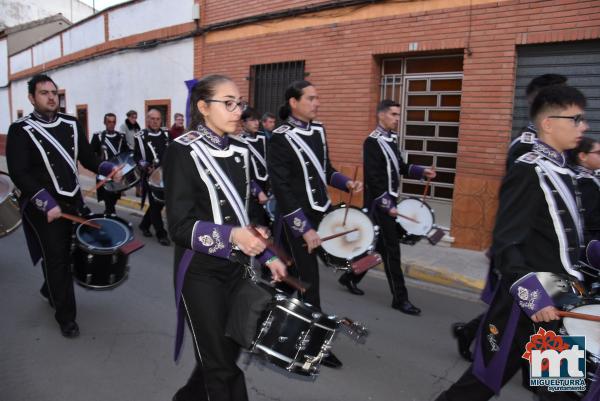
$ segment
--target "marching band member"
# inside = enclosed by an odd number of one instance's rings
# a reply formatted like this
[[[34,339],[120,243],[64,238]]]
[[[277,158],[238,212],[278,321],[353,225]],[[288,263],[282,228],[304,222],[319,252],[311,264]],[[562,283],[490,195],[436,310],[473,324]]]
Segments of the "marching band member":
[[[185,315],[193,336],[197,365],[187,384],[176,393],[174,400],[208,400],[231,401],[248,400],[243,372],[236,365],[240,347],[224,334],[233,291],[243,278],[244,268],[239,261],[253,256],[270,269],[274,280],[278,281],[286,275],[286,268],[246,226],[256,221],[257,211],[261,208],[250,193],[250,182],[253,177],[249,149],[244,142],[230,139],[228,133],[235,130],[245,105],[241,100],[238,88],[229,78],[218,75],[209,75],[197,82],[191,91],[191,109],[193,130],[177,138],[169,148],[164,165],[164,174],[169,231],[175,244],[175,271],[176,295],[179,320],[176,345],[176,359],[180,352],[183,330],[181,315]],[[266,238],[266,229],[262,233]]]
[[[157,238],[160,244],[166,246],[171,245],[167,232],[164,228],[162,217],[163,202],[157,199],[149,189],[147,180],[150,174],[157,168],[161,166],[163,157],[169,143],[169,133],[161,128],[161,115],[159,111],[155,109],[150,109],[147,114],[147,124],[148,128],[142,130],[135,136],[135,142],[134,159],[144,170],[142,186],[143,186],[142,205],[147,194],[149,201],[149,207],[144,215],[139,227],[145,237],[151,237],[150,226],[154,227]]]
[[[76,304],[70,265],[70,252],[73,230],[73,222],[61,218],[62,213],[83,214],[84,206],[78,176],[77,162],[96,174],[109,175],[115,166],[107,162],[100,162],[96,157],[78,121],[73,117],[58,112],[59,102],[57,86],[49,76],[41,74],[33,77],[28,83],[29,99],[35,109],[32,113],[16,121],[10,126],[7,139],[6,156],[10,177],[21,192],[20,199],[24,228],[33,264],[42,259],[44,282],[40,292],[55,310],[55,316],[63,336],[72,338],[79,335],[79,328],[76,322]],[[113,178],[118,181],[122,178],[119,171]]]
[[[530,115],[538,130],[539,137],[532,151],[520,157],[509,170],[501,186],[499,205],[493,236],[494,264],[500,275],[491,303],[479,329],[473,364],[456,383],[438,397],[438,401],[473,400],[489,400],[519,369],[523,352],[530,336],[536,332],[535,324],[554,330],[558,317],[557,308],[537,277],[536,272],[547,272],[581,279],[581,273],[575,269],[583,242],[583,225],[580,213],[575,174],[567,166],[563,152],[576,147],[587,127],[583,115],[586,102],[584,95],[575,88],[564,86],[552,86],[541,90],[531,105]],[[547,388],[539,387],[538,394],[541,400],[569,399],[570,394],[549,392]]]
[[[273,131],[273,135],[269,143],[267,158],[268,173],[271,180],[272,191],[278,203],[278,212],[283,222],[283,240],[288,247],[294,260],[299,278],[311,285],[301,297],[305,301],[320,310],[319,277],[317,256],[312,251],[320,246],[321,240],[316,230],[324,214],[331,205],[331,201],[327,191],[328,184],[345,191],[362,191],[362,183],[351,180],[335,170],[330,161],[324,125],[314,120],[320,105],[316,88],[309,81],[296,81],[287,88],[285,94],[285,104],[280,108],[279,116],[284,123]],[[339,367],[342,363],[331,353],[323,361],[323,365]]]
[[[93,134],[91,142],[91,146],[94,152],[101,160],[106,161],[116,156],[121,153],[131,151],[126,140],[125,134],[115,130],[117,117],[114,113],[107,113],[104,117],[104,122],[106,129],[100,132]],[[116,214],[115,205],[122,194],[110,192],[101,187],[97,191],[97,197],[99,201],[104,201],[105,205],[105,214]]]
[[[380,228],[376,249],[383,258],[385,271],[393,298],[391,307],[407,314],[418,315],[421,311],[408,300],[408,293],[401,268],[399,236],[396,225],[398,194],[400,179],[400,175],[406,175],[412,178],[420,179],[424,177],[435,178],[435,170],[416,165],[409,165],[404,162],[399,152],[397,135],[393,130],[397,128],[400,116],[400,105],[392,100],[383,100],[377,107],[378,126],[365,140],[363,146],[365,187],[364,206],[368,209],[375,222]],[[356,286],[367,272],[358,275],[348,272],[340,277],[339,282],[348,288],[351,293],[358,295],[365,293]]]

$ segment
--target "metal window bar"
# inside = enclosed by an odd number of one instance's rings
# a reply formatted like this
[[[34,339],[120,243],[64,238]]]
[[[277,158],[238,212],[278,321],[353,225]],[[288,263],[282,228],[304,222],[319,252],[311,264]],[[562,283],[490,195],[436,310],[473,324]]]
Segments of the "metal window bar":
[[[304,61],[291,61],[287,62],[257,65],[251,66],[250,77],[250,102],[260,115],[268,111],[276,114],[280,106],[283,102],[285,89],[288,85],[294,81],[304,79]]]

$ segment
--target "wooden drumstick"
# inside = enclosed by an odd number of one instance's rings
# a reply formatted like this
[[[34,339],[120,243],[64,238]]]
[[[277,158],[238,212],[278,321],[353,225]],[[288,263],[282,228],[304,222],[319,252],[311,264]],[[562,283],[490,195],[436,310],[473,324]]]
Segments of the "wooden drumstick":
[[[92,222],[81,217],[65,213],[61,213],[59,217],[64,218],[72,221],[78,223],[97,229],[101,229],[102,227],[98,224]]]
[[[600,322],[600,316],[585,314],[574,312],[562,311],[558,311],[557,314],[561,317],[566,317],[597,322]]]
[[[349,198],[344,215],[343,224],[341,225],[345,226],[348,214],[352,200],[353,194],[354,194],[354,190],[350,190]],[[356,165],[355,168],[353,178],[353,183],[356,182],[357,176],[358,168]]]
[[[340,237],[359,230],[357,229],[359,228],[355,228],[344,232],[339,233],[328,236],[321,239],[321,242],[324,242]],[[307,247],[307,244],[303,244],[303,247]]]
[[[290,286],[295,289],[300,293],[305,293],[307,289],[307,288],[303,282],[294,277],[287,275],[280,280],[284,283]]]
[[[289,267],[289,266],[293,265],[293,260],[278,246],[272,242],[264,238],[261,233],[257,230],[255,226],[250,225],[247,228],[251,231],[250,232],[263,242],[267,248],[277,256],[285,265]]]
[[[125,166],[125,164],[122,164],[116,168],[112,170],[106,178],[102,180],[96,185],[95,190],[96,191],[105,184],[112,179],[113,176],[118,172],[122,170]]]
[[[421,224],[420,223],[419,221],[415,219],[399,213],[397,213],[397,216],[405,219],[409,221],[413,222],[417,224]]]
[[[431,180],[431,177],[427,177],[426,183],[423,194],[422,198],[422,202],[424,202],[426,198],[428,193]],[[434,173],[435,171],[435,167],[433,166],[432,165],[431,169]],[[422,208],[422,205],[421,206]]]

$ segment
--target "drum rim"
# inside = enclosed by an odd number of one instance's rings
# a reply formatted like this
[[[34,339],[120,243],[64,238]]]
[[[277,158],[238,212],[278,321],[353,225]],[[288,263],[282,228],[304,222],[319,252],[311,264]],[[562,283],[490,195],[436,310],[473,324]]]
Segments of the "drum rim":
[[[436,222],[435,213],[433,209],[428,203],[421,199],[415,196],[404,196],[400,201],[396,202],[396,208],[398,208],[399,204],[405,201],[410,199],[415,200],[421,203],[426,205],[430,212],[432,216],[432,225],[429,231],[437,227]],[[413,235],[422,236],[427,234],[416,234],[408,232],[405,228],[396,217],[396,222],[402,226],[402,227],[408,234]]]
[[[578,321],[578,319],[568,317],[564,317],[563,320],[562,326],[567,334],[567,335],[571,335],[578,336],[583,334],[574,333],[570,333],[565,323]],[[568,310],[572,312],[577,312],[577,309],[584,307],[590,306],[597,305],[600,310],[600,302],[586,302],[577,305]],[[591,351],[586,347],[586,353],[593,356],[598,359],[600,359],[600,340],[595,343],[597,344],[598,352],[597,354]],[[580,313],[589,314],[589,311],[579,312]],[[586,344],[587,346],[587,338],[590,336],[586,336]]]
[[[0,171],[0,180],[1,180],[7,183],[8,187],[8,191],[4,194],[0,191],[0,204],[9,199],[12,194],[14,194],[15,190],[15,186],[10,177],[7,173]]]
[[[128,222],[123,219],[101,215],[92,215],[88,216],[87,215],[88,221],[100,220],[99,219],[112,221],[121,226],[126,234],[126,239],[117,245],[110,247],[95,247],[85,243],[81,238],[80,229],[85,225],[81,224],[76,228],[75,236],[79,247],[88,252],[94,254],[111,254],[117,251],[121,247],[133,239],[133,232]]]

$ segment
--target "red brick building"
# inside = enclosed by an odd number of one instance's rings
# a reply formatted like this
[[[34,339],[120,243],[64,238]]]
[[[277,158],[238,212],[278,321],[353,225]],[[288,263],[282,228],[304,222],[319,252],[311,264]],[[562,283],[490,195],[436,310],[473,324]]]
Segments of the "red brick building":
[[[259,111],[275,111],[286,84],[292,79],[305,77],[317,87],[321,102],[319,117],[326,125],[332,160],[337,168],[351,175],[355,167],[361,167],[362,142],[375,125],[374,107],[380,99],[392,97],[402,104],[403,114],[399,129],[405,158],[410,162],[435,165],[438,172],[431,194],[442,224],[449,227],[454,246],[473,249],[489,247],[497,203],[497,193],[504,170],[506,150],[511,140],[527,122],[524,88],[529,80],[539,74],[550,72],[566,74],[571,84],[583,90],[590,99],[588,114],[593,132],[600,132],[600,0],[268,0],[186,0],[197,5],[188,22],[112,40],[111,15],[123,7],[133,7],[154,2],[134,0],[103,12],[105,24],[105,42],[32,68],[9,74],[9,80],[22,80],[36,72],[99,56],[121,46],[186,35],[193,36],[193,75],[197,77],[211,73],[225,73],[236,81],[242,92]],[[402,193],[422,195],[424,186],[420,181],[403,180]]]

